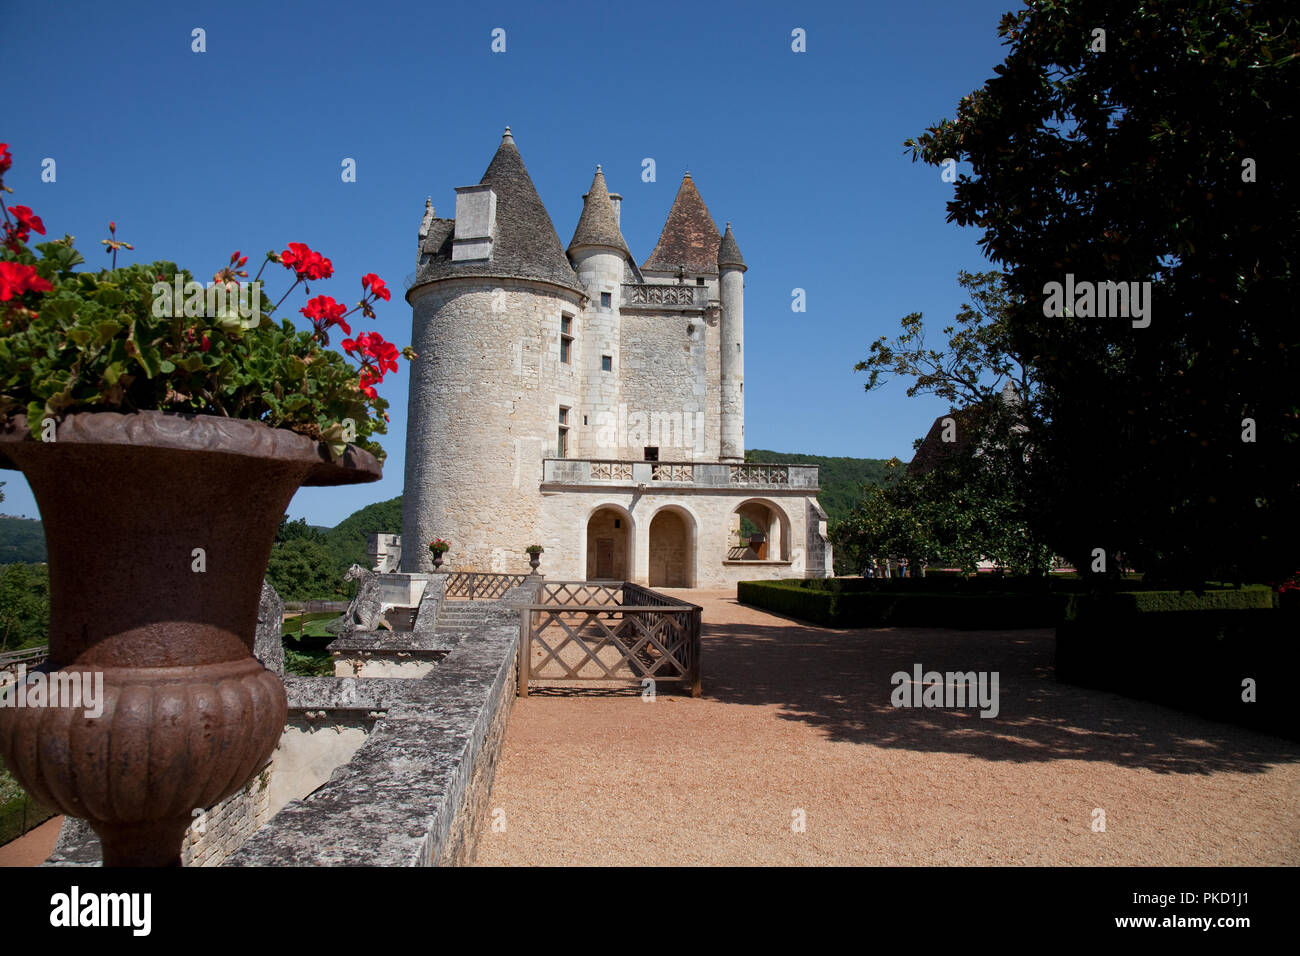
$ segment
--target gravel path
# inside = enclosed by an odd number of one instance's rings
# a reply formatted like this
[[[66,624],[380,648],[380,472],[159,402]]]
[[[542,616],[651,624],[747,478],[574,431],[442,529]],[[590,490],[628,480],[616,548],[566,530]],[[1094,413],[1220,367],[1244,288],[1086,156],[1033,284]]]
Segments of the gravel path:
[[[505,831],[486,826],[479,839],[478,865],[615,864],[1300,865],[1300,745],[1111,694],[1058,684],[1052,678],[1053,635],[1050,630],[997,632],[897,629],[832,631],[813,627],[737,604],[733,592],[676,592],[704,607],[704,698],[696,700],[667,691],[648,704],[636,688],[538,692],[514,705],[489,806],[504,811]],[[920,662],[926,670],[999,671],[1001,714],[985,720],[975,711],[893,708],[890,675]],[[1105,810],[1105,832],[1091,829],[1095,808]],[[792,832],[797,810],[803,813],[805,832]]]

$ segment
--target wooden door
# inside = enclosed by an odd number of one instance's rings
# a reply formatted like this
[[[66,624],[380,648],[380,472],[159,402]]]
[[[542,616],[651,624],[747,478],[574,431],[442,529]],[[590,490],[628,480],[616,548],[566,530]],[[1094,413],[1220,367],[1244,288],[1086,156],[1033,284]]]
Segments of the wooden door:
[[[614,540],[610,538],[598,538],[596,542],[596,578],[602,580],[609,580],[614,578]]]

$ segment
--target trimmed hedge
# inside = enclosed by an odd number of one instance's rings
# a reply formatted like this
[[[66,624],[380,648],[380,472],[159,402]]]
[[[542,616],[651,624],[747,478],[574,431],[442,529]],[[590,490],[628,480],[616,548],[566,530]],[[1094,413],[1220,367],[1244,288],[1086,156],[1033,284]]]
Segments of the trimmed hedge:
[[[1069,622],[1094,622],[1103,626],[1138,615],[1181,612],[1265,610],[1275,608],[1275,593],[1266,585],[1253,585],[1237,589],[1208,589],[1202,594],[1148,588],[1099,596],[1077,593],[1080,582],[1038,578],[985,581],[950,578],[926,579],[805,579],[739,582],[738,598],[741,602],[829,627],[942,627],[966,629],[1006,629],[1050,627]]]
[[[1300,741],[1300,710],[1295,709],[1292,682],[1300,663],[1300,615],[1289,609],[1226,609],[1219,607],[1180,610],[1144,609],[1123,613],[1119,601],[1108,606],[1075,608],[1074,616],[1058,625],[1056,641],[1056,676],[1058,680],[1157,702],[1182,710]],[[1242,701],[1244,679],[1255,680],[1255,702]]]
[[[739,582],[738,598],[741,602],[829,627],[842,628],[881,627],[942,627],[964,629],[999,629],[1049,627],[1059,620],[1063,607],[1063,597],[1043,590],[1036,593],[954,593],[950,590],[924,592],[908,587],[856,587],[852,579],[824,579],[821,583],[833,585],[825,588],[809,587],[807,581],[769,581]],[[867,581],[867,585],[888,583]]]

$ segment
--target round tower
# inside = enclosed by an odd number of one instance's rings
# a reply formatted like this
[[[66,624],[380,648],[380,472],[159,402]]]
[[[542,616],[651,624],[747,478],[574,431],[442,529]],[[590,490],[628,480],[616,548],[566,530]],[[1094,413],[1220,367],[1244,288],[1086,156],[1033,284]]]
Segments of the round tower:
[[[598,164],[590,190],[583,197],[584,207],[567,252],[573,267],[589,298],[588,306],[581,318],[582,327],[576,330],[581,347],[575,360],[581,370],[582,415],[593,426],[582,430],[582,454],[588,457],[617,457],[620,449],[618,432],[621,371],[619,366],[621,329],[620,300],[626,264],[632,261],[618,223],[618,216],[601,169]],[[610,359],[610,370],[604,368],[605,357]]]
[[[438,536],[451,542],[447,565],[454,570],[526,571],[525,538],[541,527],[541,459],[555,454],[557,384],[551,345],[559,342],[562,315],[577,315],[585,295],[508,130],[479,185],[458,188],[455,219],[438,219],[430,207],[422,222],[417,273],[406,297],[412,308],[412,344],[419,357],[411,364],[406,450],[401,571],[414,572],[431,570],[430,542]]]
[[[728,221],[718,249],[719,295],[721,310],[719,325],[720,371],[720,406],[721,460],[739,462],[744,460],[744,345],[743,274],[747,269]]]

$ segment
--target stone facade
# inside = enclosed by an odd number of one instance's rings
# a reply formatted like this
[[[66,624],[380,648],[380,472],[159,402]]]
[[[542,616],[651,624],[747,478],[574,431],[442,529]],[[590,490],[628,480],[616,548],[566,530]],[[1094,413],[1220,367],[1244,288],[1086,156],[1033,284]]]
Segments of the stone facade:
[[[438,536],[451,542],[446,565],[456,570],[519,572],[527,570],[526,545],[543,544],[547,574],[582,579],[621,569],[627,579],[651,586],[726,586],[745,578],[828,575],[831,566],[823,516],[817,519],[816,480],[766,496],[764,482],[728,482],[726,488],[706,487],[665,472],[671,493],[649,492],[632,480],[633,466],[655,461],[690,471],[699,465],[744,462],[744,262],[729,223],[721,234],[687,172],[651,256],[638,267],[620,231],[621,200],[611,196],[598,166],[568,251],[563,249],[508,130],[480,184],[457,190],[457,218],[440,220],[428,203],[418,237],[417,268],[406,295],[413,312],[411,375],[400,569],[409,573],[431,570],[427,543]],[[550,459],[586,460],[629,480],[612,495],[547,475]],[[770,559],[740,547],[741,508],[776,530]],[[399,543],[386,540],[381,553],[389,556]],[[747,506],[757,496],[767,511]]]

